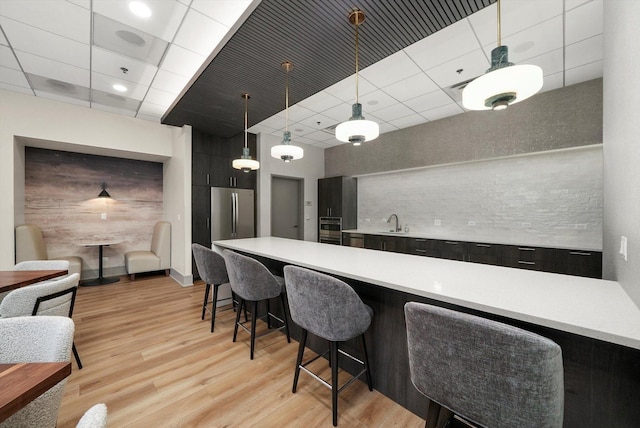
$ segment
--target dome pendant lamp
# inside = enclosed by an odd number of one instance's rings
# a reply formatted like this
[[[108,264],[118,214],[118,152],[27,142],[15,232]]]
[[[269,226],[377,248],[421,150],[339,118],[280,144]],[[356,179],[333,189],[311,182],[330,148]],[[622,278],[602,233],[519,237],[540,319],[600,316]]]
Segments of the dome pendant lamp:
[[[465,108],[471,110],[505,110],[509,105],[517,103],[531,97],[541,89],[543,84],[543,72],[540,67],[533,65],[515,65],[508,61],[508,47],[501,45],[501,27],[500,0],[497,0],[497,20],[498,26],[497,47],[492,50],[491,57],[491,66],[485,73],[468,84],[463,90],[462,101]]]
[[[247,173],[253,170],[259,169],[260,165],[258,161],[253,159],[250,155],[250,151],[248,147],[248,100],[250,97],[248,93],[243,93],[242,96],[245,100],[244,131],[244,144],[243,153],[241,157],[232,161],[232,168],[239,169]]]
[[[303,157],[304,151],[301,147],[295,146],[291,144],[291,135],[288,129],[288,114],[289,92],[288,88],[289,86],[289,73],[293,68],[293,64],[287,61],[281,64],[282,68],[286,71],[287,78],[286,76],[285,117],[285,129],[282,143],[271,148],[271,156],[275,158],[282,159],[286,164],[294,160],[300,159]]]
[[[359,9],[355,9],[349,14],[349,22],[355,26],[355,61],[356,101],[352,106],[352,117],[348,120],[339,124],[335,130],[336,137],[339,141],[346,142],[350,142],[355,146],[359,146],[363,142],[373,140],[379,136],[379,126],[376,122],[365,119],[362,115],[362,106],[358,100],[358,74],[359,68],[358,57],[359,39],[358,26],[364,22],[365,18],[364,12]]]

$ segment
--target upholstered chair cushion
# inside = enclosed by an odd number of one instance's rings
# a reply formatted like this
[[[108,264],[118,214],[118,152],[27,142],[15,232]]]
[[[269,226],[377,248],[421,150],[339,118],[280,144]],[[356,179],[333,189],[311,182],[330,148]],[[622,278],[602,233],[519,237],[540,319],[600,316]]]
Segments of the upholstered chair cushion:
[[[13,290],[8,293],[0,303],[0,318],[7,318],[33,315],[32,314],[37,298],[78,286],[79,278],[79,274],[75,273],[65,277],[39,283]],[[45,301],[40,304],[37,315],[44,315],[69,316],[71,305],[72,294],[70,293],[53,299]]]
[[[285,266],[284,271],[291,318],[294,322],[315,335],[330,341],[346,341],[363,334],[369,326],[373,315],[373,310],[362,302],[358,295],[348,284],[334,277],[296,266]]]
[[[552,341],[536,334],[511,326],[479,317],[435,306],[413,302],[405,304],[405,311],[410,368],[412,382],[418,390],[432,400],[474,423],[489,427],[561,427],[563,420],[563,405],[564,397],[562,355],[560,347]]]
[[[16,226],[15,232],[16,264],[24,261],[43,260],[49,260],[49,258],[41,230],[37,225],[30,224]],[[82,274],[82,258],[78,256],[62,256],[50,260],[63,260],[69,263],[68,272]]]
[[[256,301],[273,298],[278,296],[284,291],[283,284],[279,283],[272,273],[260,262],[252,258],[224,249],[223,254],[226,264],[230,284],[233,291],[235,293],[245,300]]]
[[[5,364],[23,362],[69,362],[74,332],[74,325],[72,320],[67,317],[33,317],[29,316],[6,319],[0,319],[0,364]],[[52,428],[56,426],[58,412],[62,399],[66,379],[60,382],[0,424],[0,427]]]
[[[101,403],[96,404],[86,411],[76,426],[76,428],[103,428],[107,427],[107,408],[105,404]]]
[[[34,270],[69,270],[70,264],[67,260],[30,260],[28,261],[23,261],[18,263],[14,266],[13,270],[17,271]]]
[[[151,243],[150,250],[134,251],[125,253],[125,267],[128,274],[133,274],[143,272],[149,272],[169,269],[171,266],[171,227],[170,223],[163,221],[159,221],[154,226]]]
[[[218,253],[208,248],[196,243],[192,243],[192,250],[200,278],[207,284],[223,284],[229,282],[227,271],[224,258]]]

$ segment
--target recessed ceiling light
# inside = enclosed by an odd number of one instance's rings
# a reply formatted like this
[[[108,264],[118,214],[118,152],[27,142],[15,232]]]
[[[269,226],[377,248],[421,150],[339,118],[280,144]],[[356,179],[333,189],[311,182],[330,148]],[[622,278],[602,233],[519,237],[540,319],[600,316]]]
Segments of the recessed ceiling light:
[[[143,18],[149,18],[152,14],[151,10],[147,5],[142,2],[138,1],[131,1],[129,4],[129,8],[133,14],[134,13],[137,16]]]
[[[113,87],[113,89],[119,92],[125,92],[128,90],[127,87],[121,84],[115,84],[111,87]]]

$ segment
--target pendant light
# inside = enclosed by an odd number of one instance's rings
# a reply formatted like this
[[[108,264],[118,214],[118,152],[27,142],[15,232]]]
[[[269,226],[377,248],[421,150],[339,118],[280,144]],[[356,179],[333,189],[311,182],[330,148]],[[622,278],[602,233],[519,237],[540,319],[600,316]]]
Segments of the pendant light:
[[[358,74],[359,68],[358,57],[359,39],[358,26],[364,22],[365,18],[364,12],[359,9],[355,9],[349,14],[349,22],[355,26],[355,61],[356,101],[352,107],[352,117],[348,120],[339,124],[336,128],[335,133],[337,140],[344,142],[350,142],[355,146],[359,146],[363,142],[373,140],[379,136],[379,126],[376,122],[365,119],[362,115],[362,106],[359,102],[358,97]]]
[[[543,82],[543,72],[540,67],[533,65],[515,65],[508,61],[508,47],[501,45],[501,25],[500,0],[497,0],[497,20],[498,26],[497,47],[492,50],[491,57],[491,66],[485,73],[468,84],[463,91],[462,97],[463,105],[468,110],[504,110],[510,105],[524,100],[532,96],[542,88]]]
[[[244,132],[244,144],[243,153],[241,157],[232,161],[233,168],[242,170],[244,172],[248,172],[259,169],[260,166],[258,161],[253,159],[250,155],[250,151],[248,147],[248,100],[250,97],[248,93],[242,93],[242,97],[245,99]]]
[[[291,144],[291,135],[288,129],[288,122],[289,84],[289,73],[293,68],[293,64],[287,61],[281,64],[282,68],[286,71],[285,109],[285,128],[282,143],[271,148],[271,155],[272,157],[281,159],[288,164],[292,160],[302,159],[304,151],[301,147],[295,146]]]

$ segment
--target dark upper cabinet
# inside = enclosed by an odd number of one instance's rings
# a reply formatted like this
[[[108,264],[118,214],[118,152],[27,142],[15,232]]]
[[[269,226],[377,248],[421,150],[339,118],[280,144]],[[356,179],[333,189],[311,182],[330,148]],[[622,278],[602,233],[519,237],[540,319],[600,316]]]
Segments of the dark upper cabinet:
[[[357,177],[336,177],[326,178],[318,180],[318,217],[342,217],[342,229],[355,229],[357,226]]]

